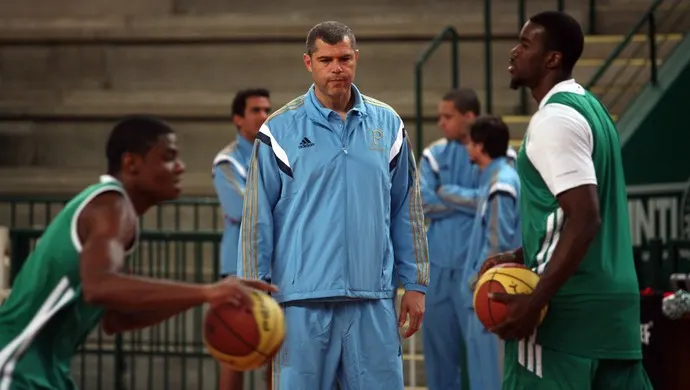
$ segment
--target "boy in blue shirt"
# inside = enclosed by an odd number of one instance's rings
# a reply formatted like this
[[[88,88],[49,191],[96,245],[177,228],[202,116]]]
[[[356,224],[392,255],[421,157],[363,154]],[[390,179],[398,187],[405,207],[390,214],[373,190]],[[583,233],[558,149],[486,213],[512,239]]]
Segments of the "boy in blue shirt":
[[[485,329],[472,310],[471,280],[478,273],[485,258],[520,247],[521,243],[521,233],[518,201],[520,188],[518,175],[506,152],[509,140],[509,131],[507,126],[499,117],[485,116],[477,119],[471,128],[467,148],[471,161],[479,167],[477,212],[474,219],[467,255],[468,262],[462,282],[458,288],[465,304],[468,315],[466,334],[469,377],[471,389],[496,390],[501,389],[501,356],[498,337]]]

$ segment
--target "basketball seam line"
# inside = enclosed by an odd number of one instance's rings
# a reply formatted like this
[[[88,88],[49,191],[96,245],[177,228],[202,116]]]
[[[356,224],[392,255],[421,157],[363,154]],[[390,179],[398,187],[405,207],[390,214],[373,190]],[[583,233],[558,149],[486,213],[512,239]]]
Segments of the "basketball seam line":
[[[495,281],[499,283],[500,284],[501,283],[494,279],[496,275],[501,275],[505,276],[510,277],[522,283],[528,288],[533,291],[532,287],[522,279],[510,274],[503,273],[498,271],[493,271],[491,277],[490,281]],[[488,308],[489,315],[491,318],[492,323],[495,324],[496,322],[493,315],[492,309],[492,305],[489,305]],[[507,290],[501,285],[507,294]]]
[[[213,311],[213,315],[219,319],[219,321],[227,331],[231,333],[235,337],[243,344],[251,350],[256,353],[264,357],[268,357],[267,355],[257,349],[257,347],[251,345],[225,323],[225,321],[217,312]],[[258,328],[258,323],[257,326]]]
[[[533,291],[533,289],[530,284],[526,282],[522,279],[515,276],[511,274],[504,273],[496,271],[492,273],[492,281],[495,280],[494,277],[496,275],[500,275],[509,277],[518,281],[522,283],[528,288]]]

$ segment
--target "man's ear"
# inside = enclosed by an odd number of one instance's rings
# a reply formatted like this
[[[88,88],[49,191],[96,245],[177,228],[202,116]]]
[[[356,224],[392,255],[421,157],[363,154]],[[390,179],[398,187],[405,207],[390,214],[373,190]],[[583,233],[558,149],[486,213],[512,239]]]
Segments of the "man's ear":
[[[122,172],[129,174],[136,174],[139,172],[139,168],[141,157],[137,155],[130,153],[125,153],[122,158]]]
[[[241,128],[244,119],[242,116],[235,114],[234,114],[232,118],[233,123],[239,128]]]
[[[310,55],[306,53],[304,53],[303,56],[303,61],[306,68],[309,72],[312,72],[312,60]]]
[[[546,65],[547,69],[551,69],[552,70],[561,67],[562,63],[562,53],[556,51],[552,51],[547,54]]]

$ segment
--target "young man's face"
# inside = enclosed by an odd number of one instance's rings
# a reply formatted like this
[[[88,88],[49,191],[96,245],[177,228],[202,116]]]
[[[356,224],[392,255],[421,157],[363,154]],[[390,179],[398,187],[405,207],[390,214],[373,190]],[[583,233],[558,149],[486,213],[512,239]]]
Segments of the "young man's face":
[[[322,94],[334,100],[346,95],[350,90],[355,78],[358,55],[358,51],[355,51],[349,38],[345,37],[342,41],[334,45],[329,45],[320,39],[316,39],[314,52],[310,55],[304,54],[303,59],[305,66],[309,72],[311,72],[314,83]]]
[[[479,143],[475,143],[470,137],[466,146],[468,153],[469,158],[471,162],[476,164],[480,162],[479,160],[483,154],[483,144]]]
[[[444,137],[450,140],[460,140],[466,137],[469,127],[474,119],[474,115],[470,112],[463,114],[459,112],[452,101],[443,100],[439,103],[438,110],[438,127],[442,130]]]
[[[546,52],[544,44],[545,34],[544,28],[528,21],[521,30],[519,40],[519,44],[512,49],[510,55],[510,64],[508,70],[511,76],[510,84],[510,88],[517,89],[524,86],[530,88],[536,85],[543,76],[551,60],[550,56],[555,53]]]
[[[271,110],[271,104],[268,98],[261,96],[251,96],[246,99],[243,116],[238,115],[234,115],[233,120],[235,124],[241,131],[244,136],[251,140],[253,140],[257,135],[262,124],[265,122],[269,115]]]
[[[181,177],[185,170],[185,166],[179,156],[179,152],[176,143],[176,134],[163,134],[144,156],[127,156],[123,165],[124,171],[130,178],[139,193],[144,195],[156,203],[175,199],[181,194]]]

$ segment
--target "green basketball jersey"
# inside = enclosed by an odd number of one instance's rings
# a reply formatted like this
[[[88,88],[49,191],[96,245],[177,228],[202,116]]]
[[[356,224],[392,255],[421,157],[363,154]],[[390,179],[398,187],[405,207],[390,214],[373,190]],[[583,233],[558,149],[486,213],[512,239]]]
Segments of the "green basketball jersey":
[[[70,364],[75,351],[99,322],[104,312],[102,308],[89,305],[82,300],[82,287],[79,268],[79,255],[82,248],[77,231],[77,221],[81,211],[97,195],[109,191],[125,192],[120,183],[110,176],[103,176],[100,183],[90,186],[71,200],[49,225],[14,281],[10,295],[0,307],[0,389],[54,389],[59,390],[76,388],[70,376]]]
[[[606,359],[641,359],[641,346],[639,329],[640,313],[640,300],[630,235],[626,188],[618,134],[613,121],[604,106],[588,92],[582,94],[557,90],[552,96],[547,98],[546,104],[560,104],[573,108],[586,119],[591,129],[593,149],[592,156],[598,189],[601,218],[601,226],[577,271],[558,292],[551,302],[548,315],[537,330],[537,343],[554,349],[586,357]],[[541,273],[545,269],[557,243],[564,224],[563,212],[556,199],[527,155],[526,146],[530,135],[528,131],[516,161],[521,181],[520,209],[525,264]]]

